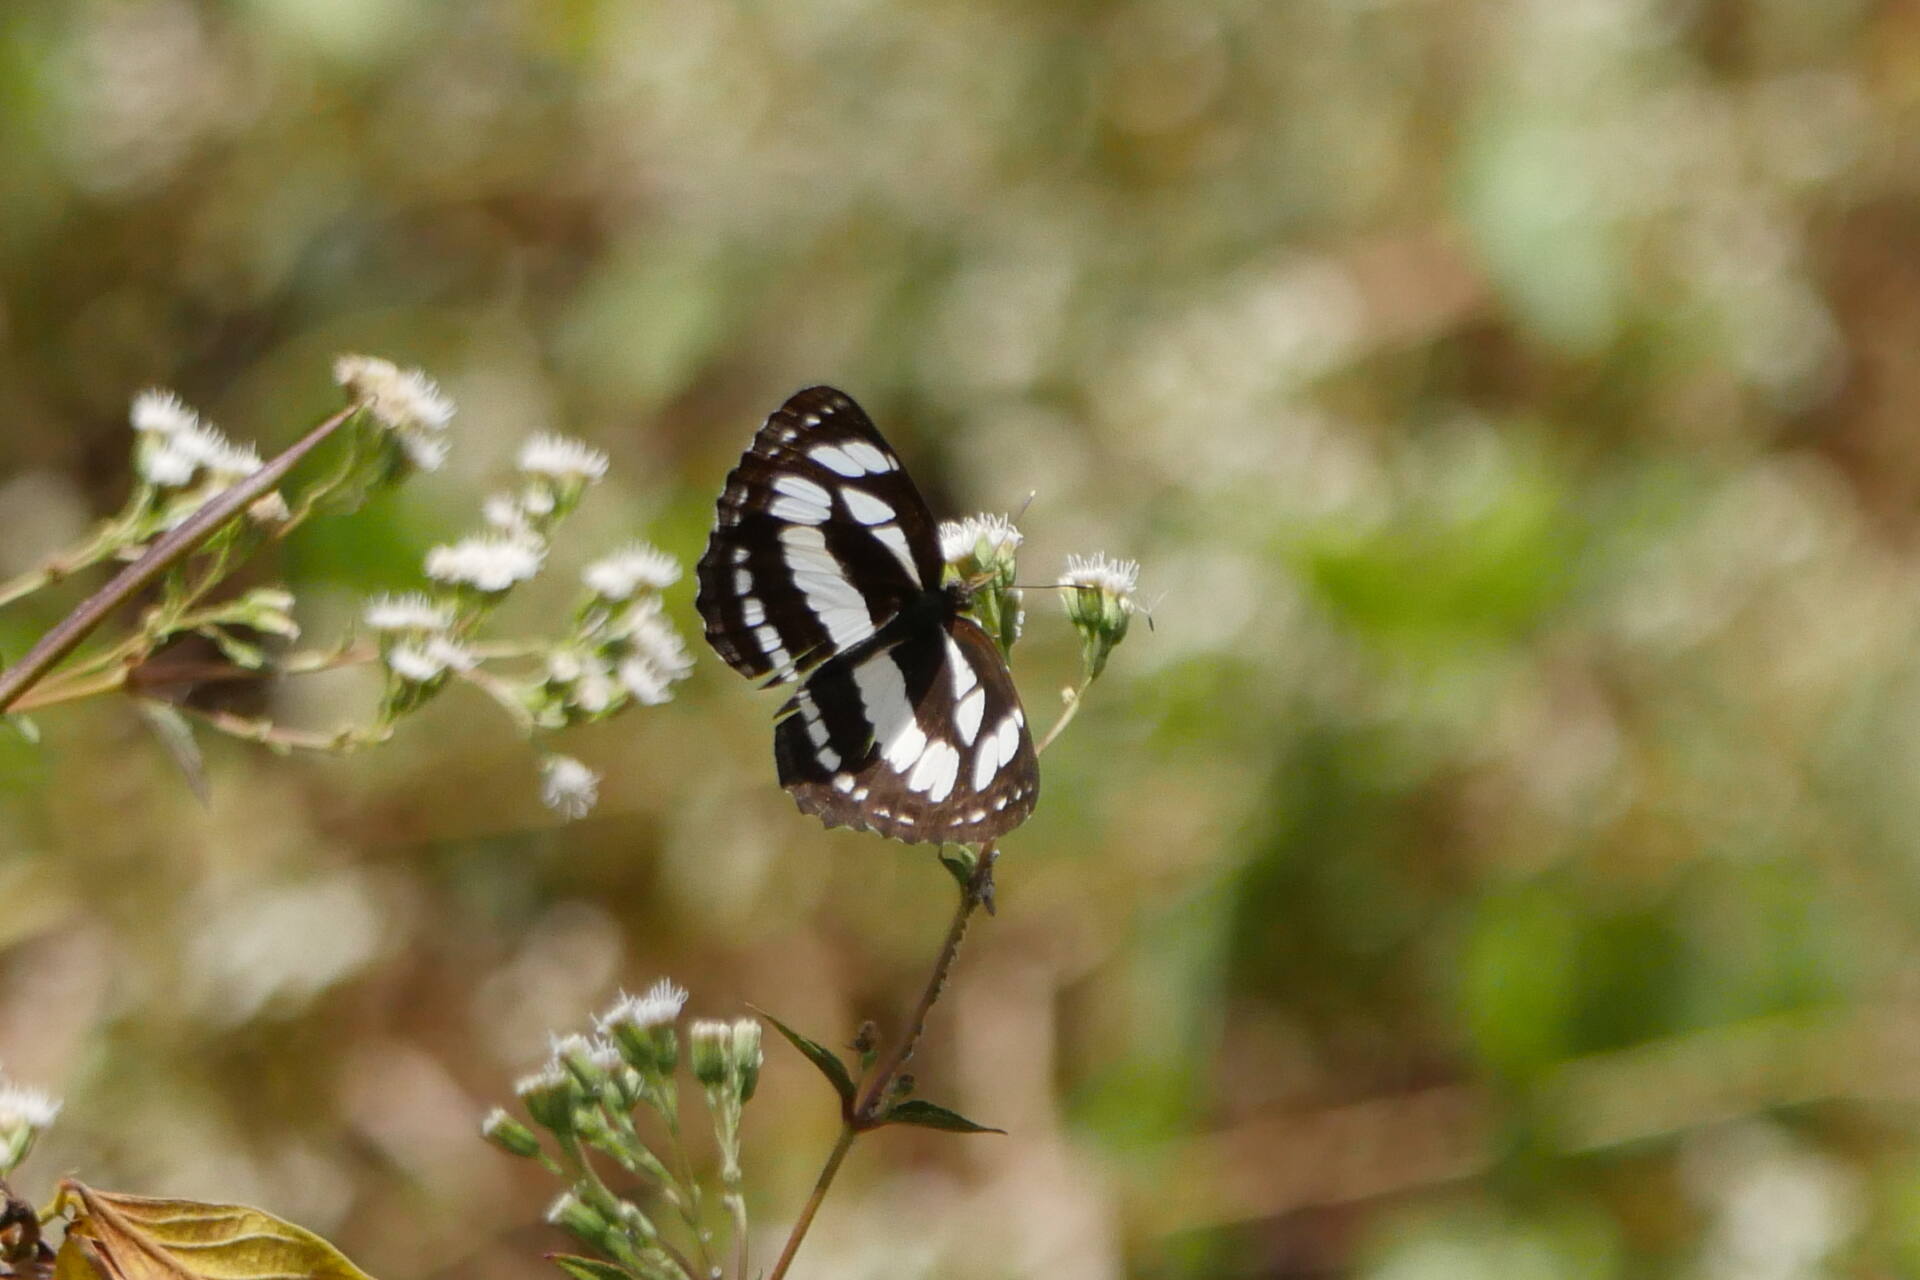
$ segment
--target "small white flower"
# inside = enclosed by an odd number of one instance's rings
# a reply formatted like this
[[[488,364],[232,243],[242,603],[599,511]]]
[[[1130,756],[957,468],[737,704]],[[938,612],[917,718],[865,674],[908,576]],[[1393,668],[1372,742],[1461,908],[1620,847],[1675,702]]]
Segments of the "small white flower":
[[[956,564],[976,558],[982,563],[1011,554],[1022,544],[1023,536],[1006,516],[982,513],[956,521],[943,522],[938,529],[942,557],[947,563]],[[984,544],[985,554],[976,555]]]
[[[141,447],[136,454],[136,467],[143,481],[157,488],[182,488],[190,484],[199,467],[199,461],[193,454],[177,446],[174,441],[167,438],[154,447]]]
[[[500,532],[523,539],[532,535],[532,528],[523,509],[514,495],[502,493],[488,496],[483,502],[482,513],[485,523]]]
[[[471,651],[442,635],[433,635],[426,641],[425,652],[430,659],[439,663],[446,669],[458,672],[465,672],[473,669],[478,663]]]
[[[634,655],[621,661],[617,669],[620,683],[635,700],[645,705],[661,705],[671,700],[669,678],[644,656]]]
[[[678,581],[682,572],[679,562],[665,552],[644,542],[635,542],[589,564],[582,572],[582,581],[596,596],[609,601],[628,600],[642,585],[660,591]]]
[[[1057,580],[1062,587],[1089,588],[1122,602],[1129,613],[1133,609],[1132,596],[1137,587],[1140,564],[1133,560],[1110,560],[1103,552],[1088,556],[1069,556],[1066,572]]]
[[[531,1094],[553,1089],[564,1089],[570,1086],[571,1078],[562,1066],[555,1062],[549,1062],[537,1071],[523,1076],[515,1081],[513,1089],[517,1096],[524,1098]]]
[[[444,435],[433,435],[421,430],[397,430],[395,436],[413,466],[422,471],[437,471],[444,463],[450,451],[451,443]]]
[[[568,820],[576,820],[586,815],[597,804],[598,788],[602,776],[578,760],[568,756],[548,755],[541,763],[541,797],[544,804]]]
[[[528,440],[519,453],[517,465],[522,472],[549,477],[557,481],[575,483],[597,481],[605,475],[610,461],[605,453],[576,440],[552,433],[543,433]]]
[[[528,539],[491,536],[465,538],[458,543],[431,548],[425,560],[425,573],[435,580],[472,586],[484,592],[499,592],[536,575],[544,558],[544,548]]]
[[[0,1085],[0,1135],[23,1128],[34,1131],[44,1131],[53,1124],[62,1109],[62,1102],[41,1090],[13,1084]]]
[[[455,412],[454,405],[420,369],[401,370],[389,360],[363,355],[341,355],[334,363],[334,380],[382,424],[402,435],[402,444],[407,444],[408,433],[436,433],[444,430]]]
[[[455,615],[451,606],[434,601],[423,593],[413,592],[399,595],[384,595],[371,600],[366,606],[363,616],[367,627],[379,632],[442,632],[453,626]]]
[[[678,634],[664,616],[659,599],[647,598],[633,604],[612,625],[611,632],[615,637],[627,639],[638,655],[648,660],[669,680],[682,678],[692,671],[693,660]]]
[[[563,1035],[549,1031],[550,1059],[553,1063],[563,1065],[566,1058],[575,1054],[584,1058],[591,1058],[594,1048],[594,1042],[584,1035],[576,1032]]]
[[[430,652],[426,646],[407,643],[394,645],[387,653],[384,660],[389,670],[402,679],[417,684],[424,684],[440,678],[447,671],[447,664]]]
[[[162,437],[190,431],[198,425],[198,416],[173,393],[162,388],[152,388],[139,393],[133,400],[130,413],[131,425],[136,431]]]
[[[688,997],[688,992],[665,977],[656,981],[643,995],[635,996],[622,993],[611,1007],[596,1019],[597,1028],[604,1033],[617,1024],[629,1024],[639,1029],[669,1024],[677,1020]]]

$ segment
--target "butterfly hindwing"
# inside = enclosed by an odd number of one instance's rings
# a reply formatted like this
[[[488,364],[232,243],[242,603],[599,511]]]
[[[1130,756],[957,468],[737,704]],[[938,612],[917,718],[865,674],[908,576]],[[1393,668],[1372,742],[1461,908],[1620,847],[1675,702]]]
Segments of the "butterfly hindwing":
[[[797,393],[765,421],[727,481],[718,505],[716,528],[698,567],[699,600],[708,640],[729,664],[746,675],[788,682],[808,667],[864,642],[912,599],[939,586],[941,567],[937,531],[918,489],[864,412],[849,398],[832,388],[814,387]]]
[[[921,627],[894,646],[837,659],[817,668],[790,700],[776,729],[776,754],[781,780],[802,810],[819,815],[827,825],[862,828],[910,842],[974,843],[997,837],[1026,820],[1037,798],[1038,772],[1032,740],[1004,660],[986,633],[968,618],[954,617],[944,626]]]

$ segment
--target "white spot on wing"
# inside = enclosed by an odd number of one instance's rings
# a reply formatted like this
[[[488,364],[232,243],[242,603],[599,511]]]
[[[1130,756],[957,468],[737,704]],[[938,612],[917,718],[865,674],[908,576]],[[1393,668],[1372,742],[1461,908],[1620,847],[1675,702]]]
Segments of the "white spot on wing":
[[[843,794],[849,793],[853,790],[854,781],[853,776],[848,773],[837,773],[832,781],[833,788]]]
[[[910,790],[926,792],[930,800],[937,803],[945,799],[952,792],[958,771],[959,753],[951,744],[941,741],[933,741],[926,747],[907,779],[907,785]]]
[[[871,529],[872,534],[887,547],[906,570],[910,578],[918,580],[918,569],[914,561],[909,544],[902,529],[893,524],[886,524]]]
[[[878,654],[854,667],[853,674],[865,713],[884,758],[896,772],[905,772],[916,763],[926,748],[927,742],[908,699],[904,676],[890,653]]]
[[[873,495],[855,488],[842,488],[841,497],[853,517],[864,525],[879,525],[894,520],[897,514],[891,505]]]
[[[830,510],[795,498],[783,496],[775,500],[769,508],[770,513],[779,519],[802,525],[818,525],[830,518]]]
[[[765,622],[766,617],[763,603],[756,597],[748,595],[741,598],[741,605],[744,622],[750,626],[757,626]]]
[[[736,592],[744,596],[752,590],[753,584],[753,578],[751,572],[744,568],[737,568],[734,572],[734,584]]]
[[[978,684],[977,676],[959,645],[950,634],[945,637],[948,665],[954,696],[959,699]]]
[[[842,446],[845,452],[869,473],[881,474],[894,470],[894,465],[882,451],[864,440],[852,440]]]
[[[977,738],[985,707],[985,689],[976,687],[958,702],[955,717],[956,727],[963,742],[971,746]]]
[[[857,477],[866,474],[866,467],[837,445],[821,445],[809,450],[808,456],[813,460],[844,477]]]

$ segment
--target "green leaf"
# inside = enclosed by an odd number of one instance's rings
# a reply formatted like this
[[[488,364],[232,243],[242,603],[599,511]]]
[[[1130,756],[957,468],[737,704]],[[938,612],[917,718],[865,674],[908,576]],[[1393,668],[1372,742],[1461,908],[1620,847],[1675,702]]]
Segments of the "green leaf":
[[[1005,1130],[978,1124],[944,1107],[920,1099],[911,1099],[899,1103],[889,1109],[882,1119],[881,1124],[902,1124],[960,1133],[996,1133],[1005,1134]]]
[[[210,789],[202,755],[190,724],[183,714],[171,705],[150,699],[139,699],[136,705],[166,752],[182,773],[191,791],[204,806],[210,802]]]
[[[840,1096],[844,1104],[851,1106],[857,1093],[856,1083],[843,1062],[832,1051],[793,1030],[776,1017],[757,1007],[749,1006],[766,1019],[827,1078]]]
[[[614,1264],[577,1255],[555,1253],[546,1255],[548,1259],[576,1280],[632,1280],[629,1272]]]
[[[970,890],[972,877],[977,865],[977,857],[970,848],[963,846],[942,846],[938,855],[941,864],[949,873],[963,892]]]

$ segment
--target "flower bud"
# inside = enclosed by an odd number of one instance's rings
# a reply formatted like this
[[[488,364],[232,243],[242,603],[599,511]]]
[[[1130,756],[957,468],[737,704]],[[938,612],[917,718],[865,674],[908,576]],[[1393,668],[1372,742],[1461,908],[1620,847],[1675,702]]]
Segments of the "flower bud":
[[[504,1109],[496,1107],[482,1120],[481,1131],[485,1139],[508,1153],[522,1157],[537,1157],[541,1150],[538,1138],[529,1128],[512,1117]]]
[[[739,1095],[742,1102],[750,1101],[756,1089],[763,1060],[761,1040],[762,1032],[760,1024],[754,1018],[738,1019],[732,1024],[731,1049],[732,1062],[739,1082]]]
[[[515,1090],[535,1123],[559,1135],[571,1135],[575,1130],[574,1111],[585,1099],[579,1082],[559,1063],[549,1063],[543,1069],[516,1082]]]
[[[689,1029],[689,1053],[692,1070],[697,1080],[705,1086],[720,1087],[728,1083],[733,1041],[732,1026],[724,1021],[703,1019],[692,1023]]]

